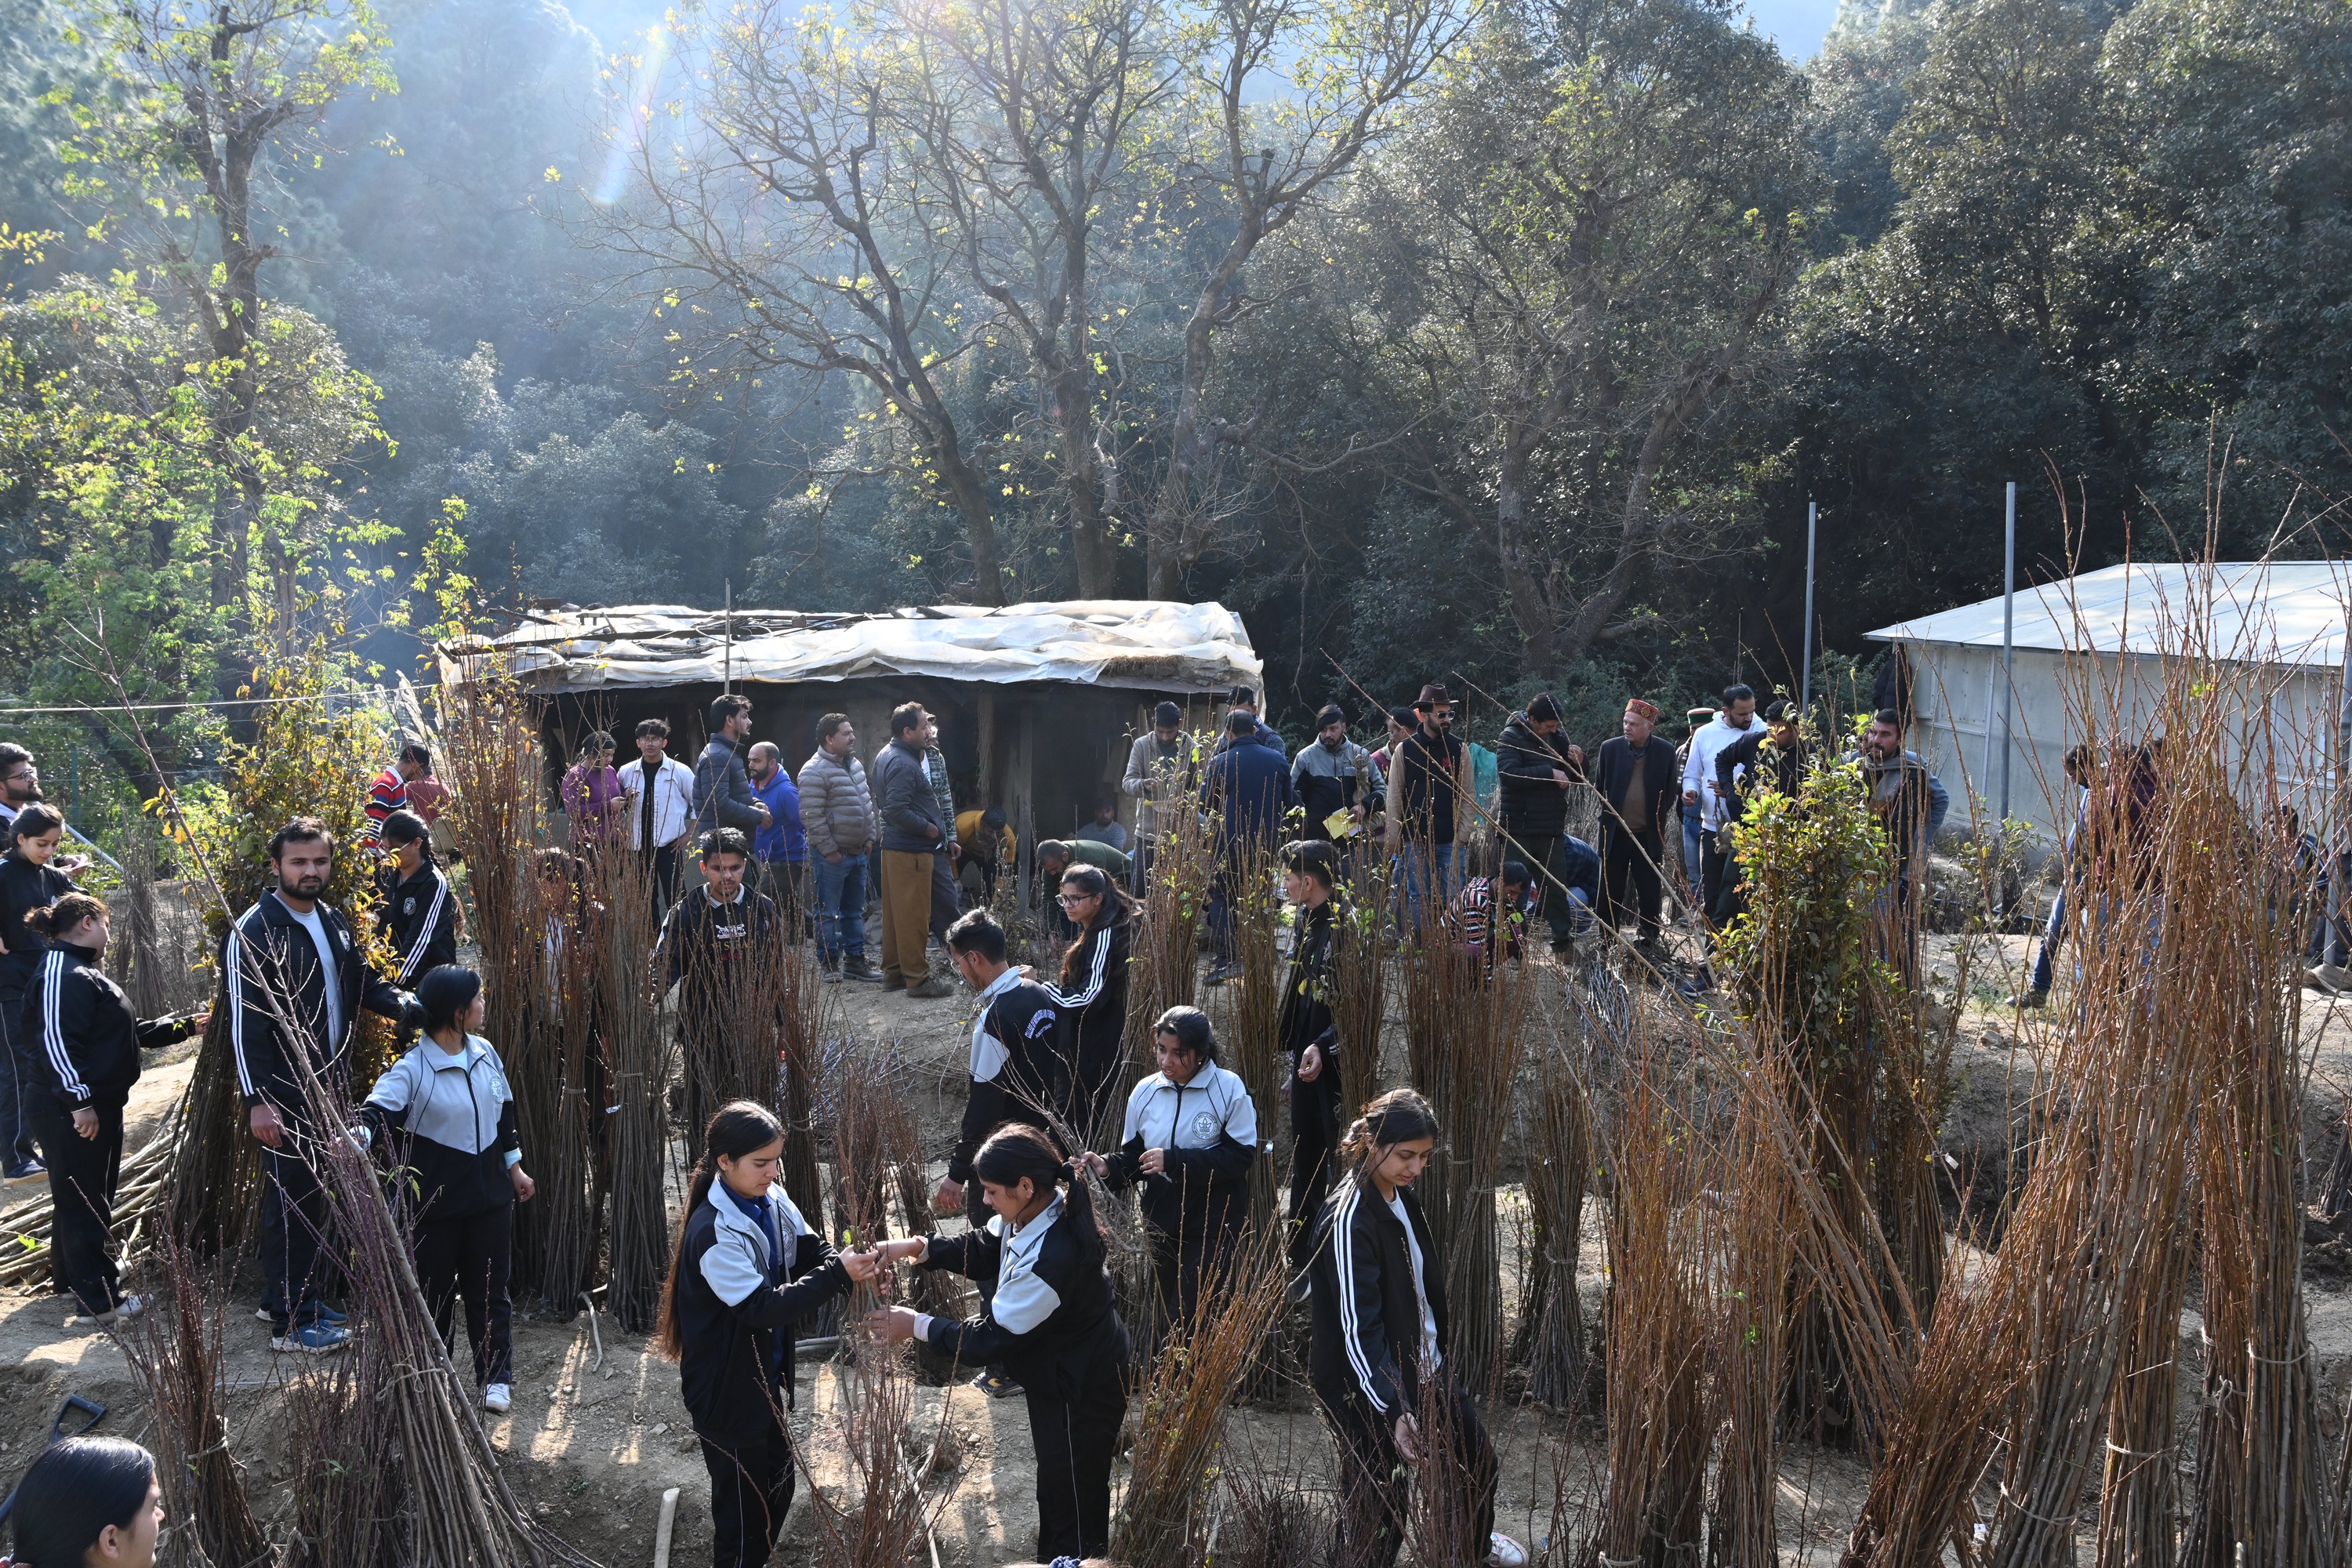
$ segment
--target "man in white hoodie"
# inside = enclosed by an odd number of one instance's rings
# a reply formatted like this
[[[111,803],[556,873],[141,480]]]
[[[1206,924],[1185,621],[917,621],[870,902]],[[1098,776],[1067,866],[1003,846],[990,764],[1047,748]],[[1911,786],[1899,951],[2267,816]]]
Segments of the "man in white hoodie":
[[[1725,818],[1725,804],[1717,777],[1716,760],[1720,752],[1742,739],[1755,725],[1756,699],[1751,688],[1736,682],[1723,689],[1723,705],[1714,719],[1693,733],[1682,782],[1682,799],[1685,814],[1696,808],[1701,813],[1701,910],[1711,911],[1717,905],[1727,858],[1717,837]]]

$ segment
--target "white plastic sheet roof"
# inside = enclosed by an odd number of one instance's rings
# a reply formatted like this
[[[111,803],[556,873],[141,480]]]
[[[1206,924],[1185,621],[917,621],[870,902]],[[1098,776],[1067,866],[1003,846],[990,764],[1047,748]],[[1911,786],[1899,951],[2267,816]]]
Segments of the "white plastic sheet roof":
[[[2348,604],[2352,604],[2352,568],[2335,562],[2273,562],[2197,564],[2137,563],[2116,566],[2017,591],[2013,643],[2017,647],[2061,652],[2153,655],[2180,648],[2180,638],[2163,635],[2197,616],[2205,622],[2208,648],[2220,658],[2304,668],[2342,668]],[[1875,640],[2000,648],[2004,601],[1997,596],[1868,633]]]
[[[538,610],[496,638],[445,642],[437,650],[443,680],[461,684],[503,661],[525,686],[551,693],[721,681],[794,682],[916,676],[992,683],[1067,682],[1173,692],[1210,692],[1258,684],[1263,666],[1238,616],[1215,604],[1107,600],[1028,604],[1001,608],[953,605],[902,609],[877,615],[647,605]]]

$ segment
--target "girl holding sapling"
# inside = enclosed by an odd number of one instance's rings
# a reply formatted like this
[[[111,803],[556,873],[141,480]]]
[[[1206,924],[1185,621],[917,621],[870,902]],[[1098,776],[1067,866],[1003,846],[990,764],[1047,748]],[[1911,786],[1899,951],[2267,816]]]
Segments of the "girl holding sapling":
[[[879,1265],[873,1251],[837,1254],[805,1219],[778,1181],[786,1136],[779,1119],[757,1101],[736,1100],[720,1107],[710,1118],[680,1222],[654,1347],[680,1364],[682,1393],[710,1475],[714,1568],[758,1568],[768,1562],[794,1492],[793,1458],[784,1422],[792,1400],[795,1328],[826,1302],[875,1278]]]
[[[1037,1469],[1038,1555],[1047,1559],[1099,1555],[1108,1549],[1110,1527],[1109,1479],[1126,1407],[1122,1373],[1131,1353],[1128,1333],[1115,1309],[1103,1235],[1079,1170],[1036,1128],[1008,1123],[988,1138],[971,1162],[992,1216],[986,1226],[952,1237],[917,1237],[883,1242],[875,1251],[883,1263],[907,1259],[993,1284],[982,1315],[961,1322],[891,1306],[872,1313],[867,1326],[889,1344],[919,1337],[934,1350],[972,1365],[1002,1364],[1019,1382],[1027,1401]]]

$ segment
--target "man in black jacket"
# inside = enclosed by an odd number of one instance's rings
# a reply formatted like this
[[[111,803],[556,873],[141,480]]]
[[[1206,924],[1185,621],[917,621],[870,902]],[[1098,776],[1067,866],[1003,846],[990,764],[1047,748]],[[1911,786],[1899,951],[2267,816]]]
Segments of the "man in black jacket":
[[[751,723],[751,700],[740,694],[725,694],[714,700],[709,710],[710,738],[694,770],[694,830],[698,836],[720,827],[736,829],[749,840],[772,823],[769,809],[751,784],[743,753],[748,745]]]
[[[319,1135],[306,1083],[313,1078],[330,1091],[351,1089],[349,1048],[360,1009],[399,1019],[414,999],[372,970],[342,914],[320,900],[332,866],[333,837],[321,821],[302,816],[282,826],[268,843],[269,864],[277,884],[234,922],[223,942],[221,965],[235,1062],[252,1133],[263,1145],[262,1247],[265,1276],[263,1308],[271,1320],[273,1351],[322,1352],[341,1349],[349,1335],[320,1300],[321,1237],[327,1218],[324,1197],[310,1161]]]
[[[1663,831],[1679,795],[1680,778],[1673,747],[1654,733],[1659,710],[1651,702],[1635,697],[1628,700],[1622,720],[1622,733],[1600,747],[1594,781],[1602,797],[1602,919],[1620,927],[1631,903],[1638,908],[1641,942],[1653,944],[1661,935],[1662,866],[1665,863]]]
[[[1534,698],[1524,714],[1514,715],[1497,742],[1501,826],[1517,847],[1510,857],[1528,866],[1535,877],[1535,892],[1556,952],[1566,951],[1576,931],[1570,900],[1560,889],[1574,881],[1566,828],[1568,795],[1582,763],[1582,749],[1565,742],[1560,733],[1562,719],[1556,699],[1548,691]]]

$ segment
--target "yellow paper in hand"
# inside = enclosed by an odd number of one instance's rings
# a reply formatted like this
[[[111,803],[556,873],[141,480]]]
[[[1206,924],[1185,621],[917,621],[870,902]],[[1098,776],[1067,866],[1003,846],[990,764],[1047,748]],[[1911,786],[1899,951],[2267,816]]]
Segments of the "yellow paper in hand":
[[[1331,814],[1323,821],[1328,836],[1335,839],[1351,837],[1359,830],[1359,826],[1345,808]]]

